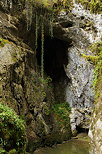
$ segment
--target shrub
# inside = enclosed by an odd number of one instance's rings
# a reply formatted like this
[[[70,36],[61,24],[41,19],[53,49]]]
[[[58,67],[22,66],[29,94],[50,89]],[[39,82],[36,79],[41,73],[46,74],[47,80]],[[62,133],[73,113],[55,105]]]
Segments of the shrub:
[[[69,114],[71,110],[71,109],[66,101],[65,103],[59,104],[57,104],[53,105],[52,109],[54,113],[55,113],[58,118],[59,119],[60,119],[59,123],[62,125],[65,125],[66,128],[70,120],[69,118]]]
[[[7,151],[8,152],[14,150],[18,152],[19,154],[23,154],[25,151],[26,143],[26,139],[25,126],[24,121],[20,119],[18,115],[15,115],[17,114],[13,111],[14,110],[5,105],[1,103],[0,104],[0,147],[2,147],[2,149]]]

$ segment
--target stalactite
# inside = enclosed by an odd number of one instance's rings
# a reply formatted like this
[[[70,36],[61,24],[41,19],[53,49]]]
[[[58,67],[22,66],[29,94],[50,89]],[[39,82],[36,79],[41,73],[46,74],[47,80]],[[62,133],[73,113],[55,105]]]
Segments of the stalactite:
[[[37,11],[35,14],[35,53],[36,55],[36,51],[38,47],[38,31],[39,21],[39,17]],[[35,69],[37,72],[38,67],[37,64],[37,60],[35,58],[36,63],[35,61]],[[35,7],[36,7],[36,6],[35,5]]]
[[[32,5],[30,5],[29,18],[29,25],[31,28],[32,20],[32,13],[33,15],[32,10]]]
[[[7,9],[8,6],[8,2],[9,1],[5,0],[4,8],[5,6]]]
[[[52,39],[53,37],[53,19],[54,21],[53,13],[50,18],[50,23],[49,32]]]
[[[11,10],[12,8],[12,0],[10,0],[9,2],[9,6]]]
[[[32,10],[32,1],[26,1],[25,5],[26,11],[26,16],[27,26],[27,30],[30,30],[32,22],[32,13],[33,15]]]
[[[27,31],[29,26],[29,22],[28,9],[28,2],[27,0],[25,4],[26,12],[26,17],[27,27]]]
[[[41,76],[43,80],[44,78],[44,26],[43,19],[42,17],[41,30]]]
[[[38,16],[36,12],[36,16],[35,19],[36,17],[36,21],[35,34],[35,49],[37,49],[38,43]]]

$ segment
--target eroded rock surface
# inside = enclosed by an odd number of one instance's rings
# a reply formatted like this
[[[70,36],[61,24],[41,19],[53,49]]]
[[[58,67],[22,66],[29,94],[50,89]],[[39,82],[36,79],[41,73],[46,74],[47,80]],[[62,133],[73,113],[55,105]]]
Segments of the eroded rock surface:
[[[4,1],[0,1],[0,7],[3,9],[0,13],[0,34],[1,40],[0,45],[0,102],[6,104],[10,107],[14,109],[18,115],[22,117],[26,121],[27,138],[28,140],[27,149],[31,154],[38,147],[46,145],[50,146],[56,143],[60,143],[64,140],[68,140],[71,136],[71,131],[70,126],[69,117],[65,117],[69,119],[67,124],[60,124],[59,121],[60,116],[55,113],[52,113],[52,107],[55,101],[54,100],[53,85],[49,81],[45,79],[42,87],[42,83],[39,66],[37,66],[37,61],[35,52],[32,47],[34,42],[33,38],[34,34],[30,31],[27,31],[26,20],[21,12],[18,17],[17,11],[20,13],[15,7],[15,12],[11,7],[11,11],[8,5],[4,8]],[[15,3],[12,4],[15,5]],[[13,12],[14,11],[14,15]]]
[[[91,109],[93,105],[93,101],[94,93],[92,88],[93,72],[94,68],[93,64],[86,60],[81,54],[93,55],[87,47],[93,42],[99,38],[99,32],[100,32],[97,28],[97,24],[94,26],[93,22],[97,21],[91,17],[87,16],[84,13],[79,15],[80,9],[76,11],[77,7],[69,14],[63,11],[61,11],[58,17],[53,26],[54,37],[60,40],[65,41],[67,45],[66,51],[67,62],[63,63],[63,69],[66,76],[59,81],[54,81],[53,84],[49,83],[42,89],[42,84],[40,76],[40,70],[37,63],[36,55],[34,51],[34,42],[35,38],[34,33],[35,22],[33,22],[28,32],[27,28],[27,20],[25,12],[25,5],[21,5],[21,2],[17,5],[16,1],[12,1],[12,8],[10,3],[6,4],[4,0],[1,0],[0,5],[1,10],[0,15],[0,37],[4,38],[4,40],[8,40],[4,46],[0,48],[0,101],[4,102],[14,109],[17,113],[25,119],[27,126],[28,147],[28,151],[33,152],[36,148],[45,144],[50,145],[61,142],[68,139],[71,135],[71,131],[67,129],[64,125],[59,125],[59,118],[57,114],[53,115],[51,112],[51,107],[55,102],[60,100],[60,96],[63,92],[62,100],[67,102],[72,107],[72,111],[70,117],[72,132],[76,132],[77,128],[89,129],[89,124]],[[45,35],[48,36],[49,35],[48,28],[45,29]],[[96,125],[98,128],[100,121]],[[56,87],[53,89],[53,85]],[[92,42],[89,40],[93,39]],[[49,25],[46,25],[47,28]]]

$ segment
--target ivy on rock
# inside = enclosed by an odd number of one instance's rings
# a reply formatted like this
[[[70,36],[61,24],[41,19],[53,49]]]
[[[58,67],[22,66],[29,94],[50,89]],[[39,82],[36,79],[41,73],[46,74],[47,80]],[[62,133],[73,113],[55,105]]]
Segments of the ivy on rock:
[[[8,154],[11,154],[13,150],[16,153],[22,154],[25,153],[26,143],[26,134],[24,121],[21,118],[20,120],[19,116],[13,111],[14,110],[5,105],[1,103],[0,104],[0,154],[3,153],[8,152]]]

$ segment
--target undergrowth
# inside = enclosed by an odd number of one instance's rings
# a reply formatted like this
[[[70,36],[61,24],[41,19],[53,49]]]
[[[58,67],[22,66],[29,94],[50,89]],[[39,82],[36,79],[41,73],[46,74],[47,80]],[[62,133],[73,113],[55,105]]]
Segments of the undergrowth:
[[[59,104],[54,104],[52,108],[52,110],[55,114],[57,118],[58,116],[59,122],[60,125],[65,125],[66,126],[69,122],[70,118],[69,120],[69,116],[71,109],[69,106],[70,105],[66,102]]]
[[[85,9],[89,9],[91,13],[102,13],[102,4],[101,0],[76,0],[77,2],[82,4],[85,8]]]
[[[13,151],[14,151],[20,154],[24,154],[25,153],[26,143],[26,138],[25,125],[23,120],[19,118],[13,110],[7,106],[1,103],[0,104],[0,152],[1,152],[0,154],[4,152],[5,154],[5,150],[9,154]]]

